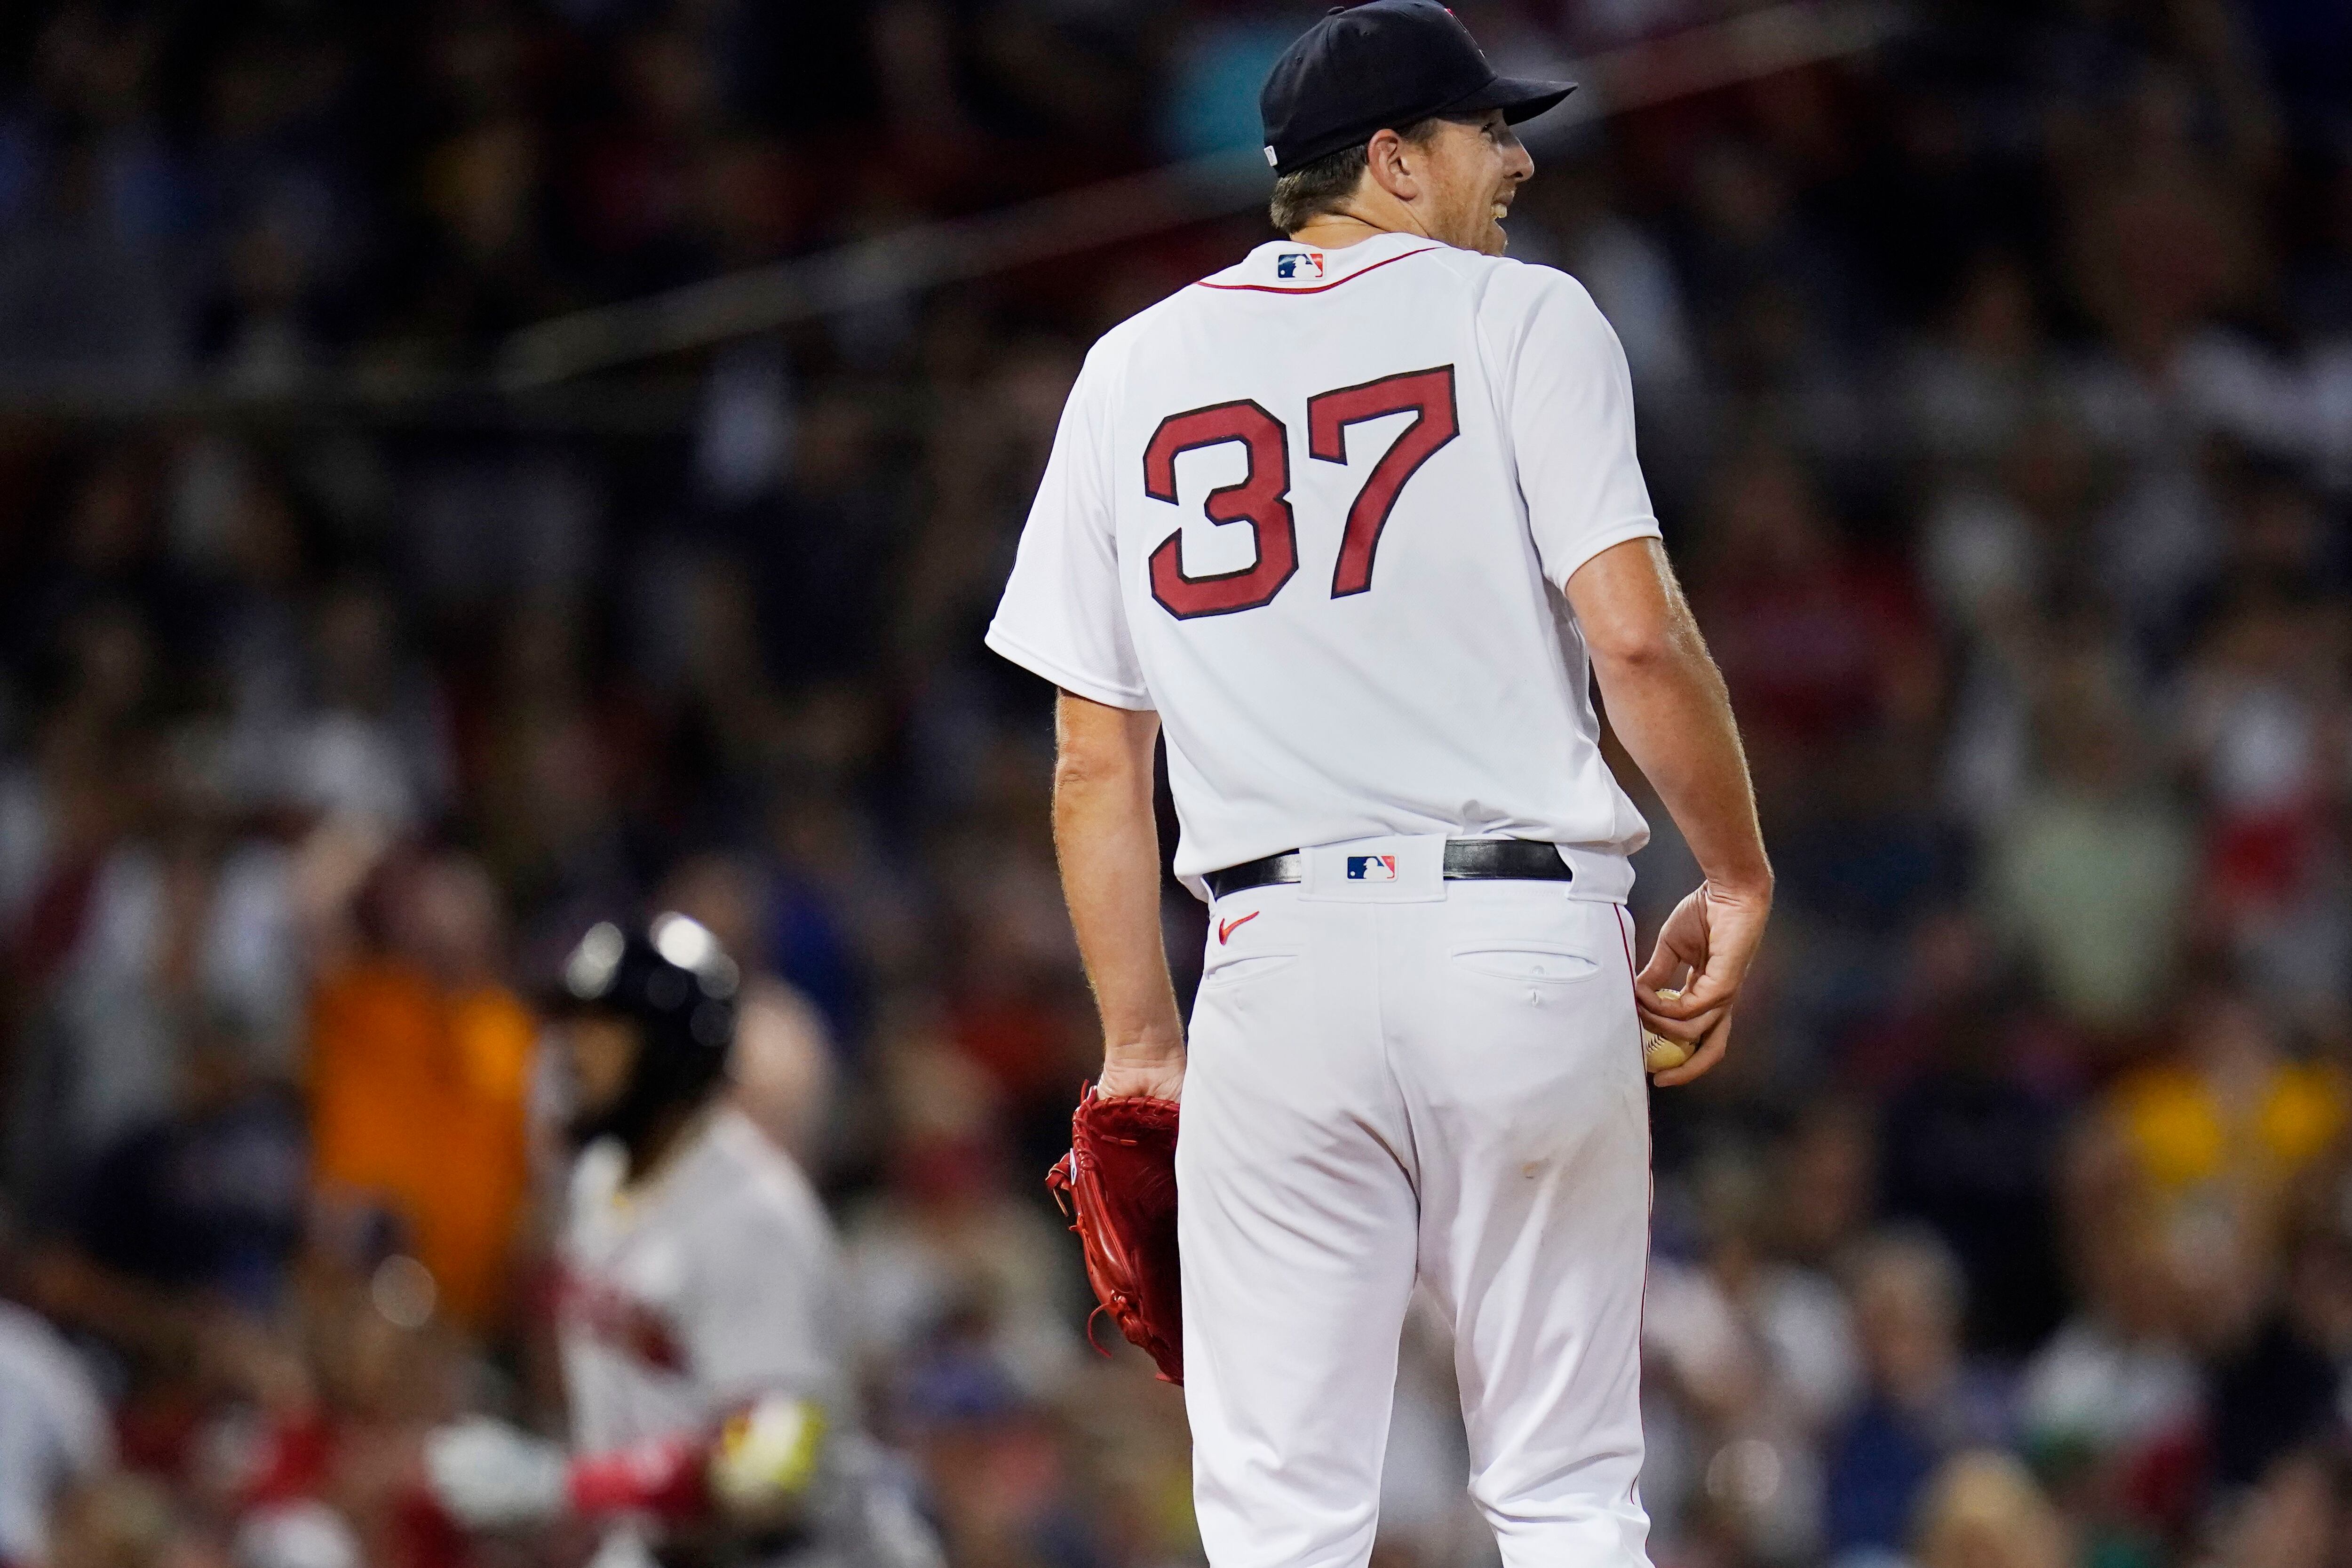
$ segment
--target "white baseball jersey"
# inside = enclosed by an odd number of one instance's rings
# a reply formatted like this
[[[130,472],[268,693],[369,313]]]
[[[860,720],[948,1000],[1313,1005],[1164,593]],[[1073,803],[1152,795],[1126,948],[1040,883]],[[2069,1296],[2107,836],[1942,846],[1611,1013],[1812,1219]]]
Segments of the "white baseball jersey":
[[[1335,251],[1278,241],[1126,321],[1094,346],[1074,387],[988,645],[1083,698],[1160,714],[1182,836],[1174,868],[1196,888],[1202,873],[1290,848],[1386,835],[1512,836],[1631,852],[1647,829],[1601,757],[1583,645],[1561,589],[1580,566],[1610,545],[1659,533],[1635,457],[1629,372],[1617,339],[1581,286],[1563,273],[1392,234]]]
[[[739,1110],[721,1105],[667,1167],[640,1190],[625,1191],[625,1153],[616,1140],[584,1150],[574,1165],[562,1258],[560,1336],[575,1447],[594,1453],[709,1427],[735,1407],[770,1393],[815,1399],[840,1414],[846,1392],[845,1324],[836,1297],[842,1275],[829,1219],[798,1167]]]
[[[576,1450],[592,1454],[712,1428],[723,1416],[769,1394],[816,1401],[828,1419],[808,1545],[782,1559],[796,1568],[940,1568],[937,1550],[892,1462],[863,1430],[852,1394],[838,1247],[829,1218],[797,1164],[739,1109],[723,1103],[710,1113],[667,1168],[635,1189],[625,1186],[625,1152],[612,1139],[584,1150],[574,1165],[563,1244],[559,1334]],[[609,1532],[600,1563],[649,1563],[631,1521]]]

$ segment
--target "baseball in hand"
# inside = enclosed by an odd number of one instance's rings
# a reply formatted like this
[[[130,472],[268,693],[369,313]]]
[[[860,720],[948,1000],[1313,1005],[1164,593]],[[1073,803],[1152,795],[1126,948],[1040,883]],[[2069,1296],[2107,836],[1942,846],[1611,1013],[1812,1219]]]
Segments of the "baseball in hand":
[[[1653,1074],[1672,1069],[1684,1064],[1691,1056],[1690,1045],[1657,1034],[1645,1026],[1643,1031],[1644,1071]],[[1661,989],[1657,994],[1664,999],[1674,999],[1681,994],[1680,989]]]

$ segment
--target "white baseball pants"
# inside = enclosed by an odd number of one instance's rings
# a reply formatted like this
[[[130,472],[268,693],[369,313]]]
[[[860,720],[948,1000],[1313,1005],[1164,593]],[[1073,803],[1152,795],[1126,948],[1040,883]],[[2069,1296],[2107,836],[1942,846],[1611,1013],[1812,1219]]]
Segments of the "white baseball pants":
[[[1647,1520],[1640,1501],[1639,1329],[1648,1242],[1648,1118],[1622,900],[1632,879],[1622,858],[1570,852],[1576,883],[1441,880],[1442,839],[1406,837],[1308,850],[1304,882],[1234,893],[1213,905],[1205,973],[1194,1009],[1178,1156],[1187,1387],[1199,1528],[1213,1568],[1360,1568],[1370,1557],[1402,1318],[1418,1279],[1450,1319],[1471,1459],[1469,1491],[1496,1531],[1506,1568],[1643,1568]]]

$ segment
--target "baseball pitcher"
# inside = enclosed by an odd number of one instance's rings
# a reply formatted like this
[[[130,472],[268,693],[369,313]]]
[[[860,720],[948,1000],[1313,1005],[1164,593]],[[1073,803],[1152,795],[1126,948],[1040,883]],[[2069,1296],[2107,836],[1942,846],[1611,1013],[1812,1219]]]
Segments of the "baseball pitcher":
[[[1173,1152],[1182,1328],[1161,1366],[1186,1384],[1201,1531],[1214,1568],[1323,1568],[1368,1561],[1402,1321],[1418,1280],[1450,1317],[1477,1501],[1512,1568],[1630,1568],[1645,1563],[1637,1342],[1649,1220],[1645,1031],[1660,1086],[1685,1084],[1720,1061],[1773,887],[1727,699],[1669,567],[1636,457],[1627,363],[1612,330],[1575,279],[1505,258],[1504,219],[1532,163],[1511,127],[1560,101],[1570,85],[1498,78],[1454,15],[1431,0],[1376,0],[1319,20],[1276,64],[1261,95],[1280,239],[1124,322],[1093,348],[1073,390],[988,643],[1061,688],[1055,822],[1067,899],[1105,1029],[1097,1105],[1181,1100]],[[1647,826],[1602,760],[1594,684],[1620,738],[1682,830],[1705,873],[1636,973],[1623,904]],[[1212,905],[1204,974],[1186,1039],[1161,948],[1151,763],[1161,735],[1181,829],[1176,873]],[[1150,1316],[1150,1290],[1105,1294],[1115,1313]],[[1139,1121],[1117,1146],[1149,1147]]]

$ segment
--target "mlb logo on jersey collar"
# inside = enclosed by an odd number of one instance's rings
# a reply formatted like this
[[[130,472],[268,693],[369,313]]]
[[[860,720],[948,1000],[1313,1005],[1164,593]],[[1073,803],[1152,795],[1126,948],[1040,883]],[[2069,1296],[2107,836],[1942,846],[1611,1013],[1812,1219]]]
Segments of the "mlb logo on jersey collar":
[[[1277,279],[1285,280],[1304,280],[1319,279],[1325,275],[1324,253],[1314,250],[1294,250],[1282,252],[1276,257],[1276,268]]]

